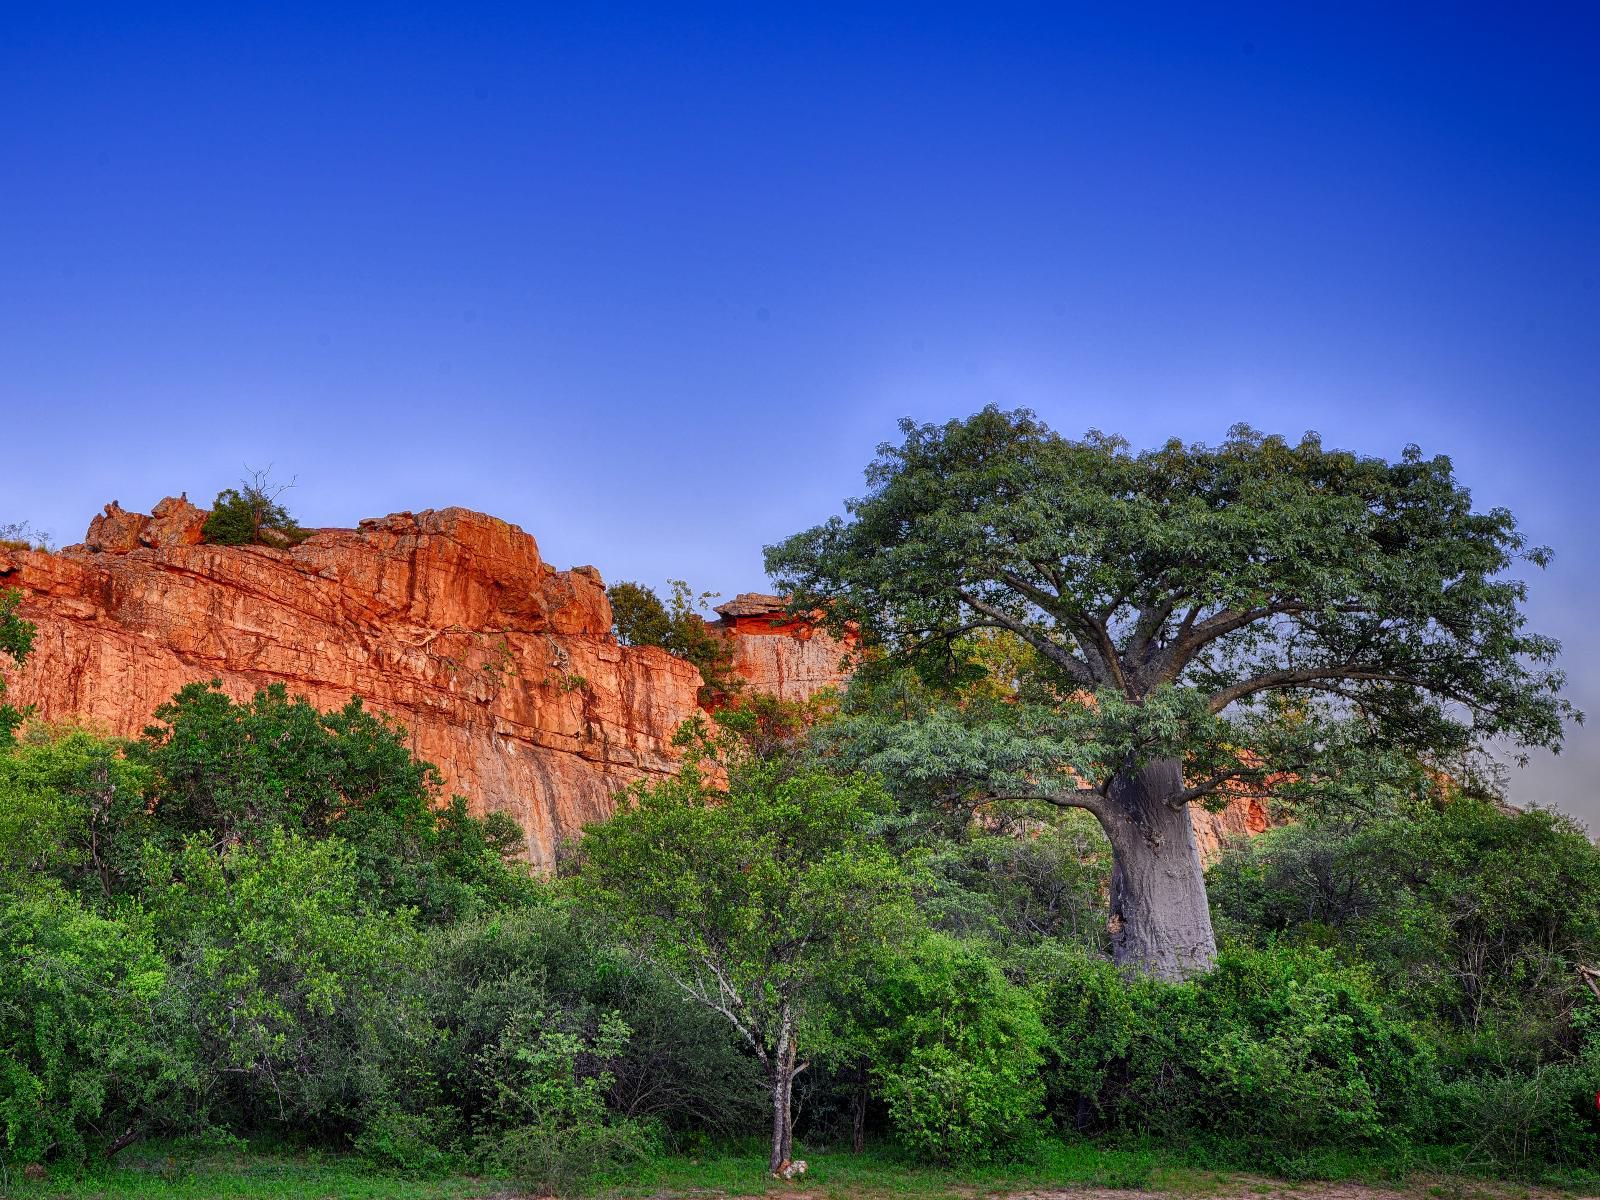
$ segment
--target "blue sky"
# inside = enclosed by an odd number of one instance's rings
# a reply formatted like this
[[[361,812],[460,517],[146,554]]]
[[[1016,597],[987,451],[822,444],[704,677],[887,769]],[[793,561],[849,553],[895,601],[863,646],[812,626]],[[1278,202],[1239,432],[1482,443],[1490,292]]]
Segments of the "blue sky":
[[[469,505],[521,523],[559,566],[592,561],[611,579],[680,577],[724,593],[762,587],[760,547],[835,511],[900,415],[939,420],[993,403],[1032,406],[1064,432],[1100,426],[1146,444],[1171,436],[1215,440],[1235,421],[1391,457],[1410,441],[1452,456],[1482,505],[1507,504],[1557,559],[1534,583],[1534,626],[1563,638],[1574,700],[1600,710],[1600,642],[1590,616],[1600,583],[1592,510],[1600,355],[1600,6],[1562,5],[660,5],[27,5],[0,0],[0,521],[26,518],[68,543],[109,498],[140,509],[179,489],[204,499],[254,465],[299,477],[291,502],[306,524],[344,524],[397,509]],[[1555,804],[1600,826],[1600,738],[1577,730],[1559,761],[1542,757],[1513,779],[1513,798]]]

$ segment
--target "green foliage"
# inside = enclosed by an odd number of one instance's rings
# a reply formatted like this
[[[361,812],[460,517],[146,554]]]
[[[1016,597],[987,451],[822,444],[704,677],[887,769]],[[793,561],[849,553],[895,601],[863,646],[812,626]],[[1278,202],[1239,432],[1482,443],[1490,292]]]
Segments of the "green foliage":
[[[23,593],[15,589],[0,590],[0,654],[10,658],[14,664],[21,665],[31,651],[36,630],[35,626],[18,615]],[[5,702],[6,684],[4,675],[0,673],[0,750],[9,741],[15,730],[27,714]]]
[[[602,1014],[592,1031],[565,1027],[561,1013],[526,1009],[517,1012],[498,1043],[486,1051],[478,1066],[495,1082],[492,1114],[500,1128],[480,1138],[480,1155],[491,1170],[510,1176],[527,1187],[563,1195],[592,1175],[648,1155],[655,1145],[652,1130],[638,1122],[610,1115],[604,1099],[615,1081],[608,1064],[622,1053],[631,1032],[615,1011]]]
[[[624,581],[609,586],[606,592],[612,608],[614,634],[621,644],[629,646],[653,646],[665,648],[673,636],[671,620],[664,604],[653,590],[642,584]]]
[[[272,483],[268,471],[256,471],[237,488],[225,489],[219,493],[202,528],[202,535],[207,543],[232,546],[258,544],[274,546],[293,545],[308,536],[278,499],[293,483],[281,485]]]
[[[732,1133],[758,1122],[764,1106],[755,1062],[740,1053],[731,1028],[720,1015],[687,1003],[675,985],[611,942],[594,923],[546,896],[539,903],[431,931],[424,956],[429,966],[417,979],[432,1027],[440,1031],[432,1073],[440,1082],[442,1099],[468,1124],[481,1127],[493,1120],[497,1075],[462,1065],[498,1062],[496,1047],[515,1043],[511,1031],[524,1026],[527,1011],[559,1015],[558,1021],[571,1029],[596,1029],[604,1013],[616,1012],[632,1031],[625,1044],[608,1061],[610,1105],[619,1115],[674,1131],[696,1128]]]
[[[1119,987],[1106,964],[1068,954],[1034,957],[1030,982],[1054,1037],[1048,1079],[1057,1121],[1083,1127],[1107,1125],[1165,1136],[1206,1135],[1240,1139],[1268,1156],[1312,1147],[1386,1144],[1427,1123],[1426,1105],[1434,1075],[1431,1055],[1408,1024],[1384,1011],[1363,974],[1338,967],[1326,952],[1277,950],[1223,955],[1214,973],[1183,985],[1144,980]]]
[[[98,905],[130,890],[138,878],[140,849],[148,823],[146,805],[149,771],[124,759],[121,743],[79,730],[56,730],[34,727],[9,754],[0,754],[0,886],[14,894],[56,883]]]
[[[671,781],[629,789],[615,817],[586,831],[579,887],[599,911],[609,914],[619,932],[661,962],[691,996],[715,1009],[733,1008],[728,1017],[755,1048],[772,1052],[786,1011],[796,1018],[859,957],[883,950],[910,918],[911,880],[871,835],[886,798],[870,781],[756,761],[731,764],[726,789],[714,785],[704,765],[692,761]]]
[[[1211,872],[1210,885],[1219,916],[1241,936],[1284,937],[1330,945],[1350,960],[1368,963],[1398,1004],[1432,1026],[1447,1061],[1456,1070],[1525,1069],[1572,1052],[1576,1042],[1569,1015],[1584,992],[1575,968],[1600,958],[1600,851],[1571,821],[1546,811],[1508,813],[1489,803],[1460,795],[1447,803],[1368,823],[1314,823],[1283,829],[1231,850]]]
[[[741,689],[743,681],[732,671],[732,651],[729,641],[714,631],[702,614],[707,601],[715,597],[714,593],[695,594],[684,580],[671,580],[671,601],[665,604],[651,588],[634,582],[621,582],[610,586],[607,593],[612,605],[614,634],[623,645],[659,647],[694,664],[701,671],[703,690],[709,695],[726,696]]]
[[[624,795],[615,817],[587,830],[578,885],[584,897],[694,1001],[725,1017],[767,1073],[775,1111],[770,1162],[773,1171],[790,1155],[792,1134],[791,1092],[799,1055],[825,1049],[832,1016],[827,1002],[866,961],[888,952],[914,920],[911,876],[872,835],[888,800],[875,784],[857,776],[840,778],[786,756],[765,760],[743,752],[736,731],[713,739],[685,730],[690,757],[677,778],[651,786],[637,785]],[[697,755],[709,746],[720,746],[726,757],[705,761]],[[716,786],[712,772],[726,775],[726,788]]]
[[[1523,632],[1526,584],[1501,574],[1521,561],[1543,566],[1550,551],[1528,545],[1508,511],[1475,512],[1447,457],[1425,458],[1412,446],[1397,463],[1325,449],[1313,433],[1295,444],[1239,426],[1217,447],[1177,442],[1134,455],[1123,440],[1093,432],[1080,442],[1061,438],[1026,410],[1008,414],[991,407],[966,420],[925,426],[903,421],[901,445],[885,444],[867,474],[869,494],[848,504],[851,520],[834,520],[768,549],[768,569],[802,601],[827,602],[830,622],[858,621],[899,654],[941,674],[969,667],[960,639],[976,626],[1010,631],[1034,647],[1061,685],[1144,698],[1166,684],[1200,691],[1214,711],[1274,690],[1299,691],[1306,700],[1332,693],[1361,709],[1388,740],[1430,748],[1504,734],[1535,746],[1557,744],[1571,708],[1560,698],[1554,641]],[[1463,725],[1446,702],[1473,699],[1474,723]],[[1116,738],[1131,747],[1139,740],[1124,729]]]
[[[1059,941],[1105,951],[1104,897],[1111,867],[1108,845],[1095,820],[1085,812],[1049,813],[1001,832],[994,823],[974,822],[964,840],[939,843],[929,860],[936,883],[924,905],[944,929],[1008,946],[1021,946]]]
[[[318,1129],[334,1134],[358,1125],[364,1106],[381,1093],[403,1047],[425,1039],[414,1008],[392,986],[395,974],[416,969],[419,943],[408,914],[382,912],[364,897],[354,849],[341,839],[312,840],[275,828],[256,841],[217,850],[197,837],[172,850],[148,849],[145,898],[155,939],[166,955],[171,985],[183,999],[191,1029],[185,1050],[199,1073],[193,1095],[210,1119],[248,1128]]]
[[[918,1155],[940,1162],[979,1161],[1010,1157],[1029,1139],[1044,1096],[1039,1070],[1046,1036],[1030,993],[1010,983],[980,946],[935,934],[896,958],[871,982],[869,1057],[897,1137]]]
[[[338,835],[353,849],[355,870],[363,891],[391,908],[415,908],[425,921],[441,921],[525,894],[526,875],[505,865],[507,856],[522,845],[521,830],[503,814],[474,819],[458,797],[442,808],[432,803],[439,783],[435,768],[411,756],[403,731],[368,711],[357,698],[337,712],[321,712],[302,697],[290,698],[282,684],[271,685],[246,702],[234,702],[216,683],[188,685],[155,713],[157,721],[130,750],[131,757],[153,771],[152,808],[154,832],[168,844],[199,834],[218,847],[261,838],[268,831],[286,827],[316,838]]]
[[[178,1026],[162,961],[148,929],[135,912],[120,920],[98,916],[58,888],[39,888],[30,894],[0,893],[0,1069],[0,1169],[53,1156],[79,1160],[161,1116],[178,1119],[182,1110],[173,1095],[188,1087],[187,1064],[172,1053]]]

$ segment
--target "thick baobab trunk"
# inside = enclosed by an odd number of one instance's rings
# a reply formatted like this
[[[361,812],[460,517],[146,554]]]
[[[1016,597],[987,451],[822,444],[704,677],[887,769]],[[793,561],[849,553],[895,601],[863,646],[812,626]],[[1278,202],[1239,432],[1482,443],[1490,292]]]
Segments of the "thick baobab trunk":
[[[1168,801],[1183,790],[1182,765],[1177,759],[1162,759],[1113,781],[1101,820],[1113,848],[1109,926],[1116,963],[1160,979],[1181,980],[1208,971],[1215,963],[1216,949],[1201,861],[1186,805],[1173,807]]]

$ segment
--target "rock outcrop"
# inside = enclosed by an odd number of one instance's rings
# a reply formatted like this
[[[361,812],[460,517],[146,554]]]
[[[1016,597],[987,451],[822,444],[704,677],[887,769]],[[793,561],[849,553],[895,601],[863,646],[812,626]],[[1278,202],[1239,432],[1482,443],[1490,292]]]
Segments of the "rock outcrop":
[[[440,767],[448,790],[465,795],[476,811],[505,810],[523,825],[531,862],[548,868],[560,841],[607,814],[619,787],[676,769],[672,733],[697,710],[698,670],[659,649],[619,646],[600,574],[590,566],[560,572],[542,561],[534,538],[504,521],[458,508],[366,520],[356,530],[322,529],[290,549],[201,545],[204,512],[182,499],[166,499],[148,516],[110,505],[92,524],[85,543],[56,553],[0,550],[0,587],[23,590],[22,614],[38,626],[33,654],[11,681],[10,697],[48,720],[83,720],[118,736],[138,733],[157,706],[188,682],[216,678],[236,698],[274,681],[328,709],[356,696],[406,727],[414,753]],[[736,660],[756,688],[774,679],[778,693],[795,700],[840,677],[817,666],[842,651],[830,638],[797,625],[750,636],[732,627]]]
[[[1259,795],[1241,793],[1232,796],[1224,809],[1213,811],[1194,805],[1190,806],[1191,822],[1202,859],[1208,866],[1216,860],[1228,843],[1262,833],[1282,821],[1274,818],[1264,798]]]
[[[787,615],[788,598],[758,593],[740,593],[732,600],[715,608],[720,618],[712,627],[732,641],[733,669],[753,690],[789,701],[804,701],[823,690],[843,686],[850,675],[844,658],[849,648],[808,622]]]

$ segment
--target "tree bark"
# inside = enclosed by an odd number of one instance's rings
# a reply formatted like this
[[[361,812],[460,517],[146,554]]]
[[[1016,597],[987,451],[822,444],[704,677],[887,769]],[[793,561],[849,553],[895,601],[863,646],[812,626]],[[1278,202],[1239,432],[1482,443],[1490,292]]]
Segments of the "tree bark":
[[[787,1060],[787,1094],[784,1108],[785,1116],[782,1149],[782,1161],[786,1164],[792,1161],[794,1116],[793,1089],[793,1081],[798,1073],[796,1069],[797,1046],[791,1036]]]
[[[1155,978],[1178,981],[1209,971],[1215,963],[1216,949],[1200,856],[1186,805],[1174,806],[1167,801],[1183,792],[1182,763],[1176,759],[1160,759],[1146,764],[1141,770],[1116,777],[1108,790],[1108,803],[1099,815],[1113,849],[1109,926],[1115,962]]]
[[[862,1063],[857,1066],[855,1073],[855,1086],[853,1090],[851,1104],[852,1126],[852,1152],[858,1154],[864,1152],[866,1112],[868,1101],[868,1087],[869,1083],[866,1065]],[[1596,996],[1600,996],[1599,988]]]
[[[786,1016],[782,1023],[777,1047],[769,1059],[768,1068],[773,1108],[772,1142],[769,1160],[769,1172],[775,1176],[789,1162],[792,1145],[792,1089],[795,1070],[796,1050],[789,1021]]]

